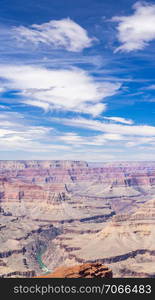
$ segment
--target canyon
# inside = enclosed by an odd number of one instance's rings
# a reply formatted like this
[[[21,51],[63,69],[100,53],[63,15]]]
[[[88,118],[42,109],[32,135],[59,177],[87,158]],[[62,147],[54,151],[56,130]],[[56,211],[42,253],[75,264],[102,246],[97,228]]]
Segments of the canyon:
[[[105,266],[100,263],[84,263],[86,264],[71,266],[73,267],[60,267],[56,269],[53,273],[43,276],[40,277],[43,278],[112,278],[112,270]]]
[[[92,163],[81,161],[28,161],[0,161],[0,277],[27,277],[44,276],[53,272],[58,268],[60,273],[65,269],[74,266],[75,270],[82,264],[105,264],[113,273],[113,277],[155,277],[155,271],[153,266],[155,261],[155,243],[153,238],[155,221],[155,162],[110,162]]]

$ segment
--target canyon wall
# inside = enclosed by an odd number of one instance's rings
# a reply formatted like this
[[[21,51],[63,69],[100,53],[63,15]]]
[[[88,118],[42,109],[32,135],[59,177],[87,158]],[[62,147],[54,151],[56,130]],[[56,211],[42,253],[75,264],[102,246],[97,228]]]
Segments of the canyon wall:
[[[113,269],[113,277],[132,277],[139,276],[144,277],[155,276],[151,265],[154,261],[155,246],[153,242],[154,227],[155,171],[155,162],[119,162],[95,164],[77,161],[55,161],[0,161],[0,277],[31,277],[53,272],[55,268],[62,266],[66,267],[88,263],[104,263]]]
[[[131,163],[115,163],[111,164],[107,163],[103,164],[103,162],[99,168],[85,162],[75,161],[0,161],[0,202],[4,201],[21,202],[22,200],[31,202],[34,201],[49,203],[61,198],[69,197],[69,194],[89,196],[116,197],[125,196],[133,196],[150,191],[155,187],[155,162]]]

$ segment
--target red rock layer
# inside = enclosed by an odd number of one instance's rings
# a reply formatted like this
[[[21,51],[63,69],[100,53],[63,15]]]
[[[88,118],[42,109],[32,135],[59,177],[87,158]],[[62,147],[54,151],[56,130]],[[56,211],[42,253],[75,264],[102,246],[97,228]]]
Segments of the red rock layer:
[[[53,201],[53,197],[55,200],[55,194],[69,193],[68,185],[73,183],[76,184],[86,182],[91,184],[95,182],[98,184],[109,185],[113,188],[117,186],[134,187],[150,187],[155,186],[155,162],[123,163],[102,163],[98,166],[90,164],[89,165],[85,162],[75,161],[0,161],[0,201],[10,201],[14,202],[19,201],[39,201],[48,203]]]
[[[99,263],[84,263],[86,264],[71,266],[73,267],[61,267],[57,268],[54,272],[45,276],[40,276],[36,278],[42,278],[97,278],[95,277],[102,278],[112,278],[112,271],[107,267]]]

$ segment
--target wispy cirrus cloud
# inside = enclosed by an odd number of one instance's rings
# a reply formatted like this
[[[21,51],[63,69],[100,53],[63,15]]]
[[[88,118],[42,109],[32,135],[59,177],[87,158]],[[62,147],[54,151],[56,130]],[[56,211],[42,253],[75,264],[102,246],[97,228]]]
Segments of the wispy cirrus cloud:
[[[57,138],[57,140],[75,147],[75,149],[82,148],[87,150],[87,145],[91,149],[91,153],[96,153],[97,148],[99,152],[106,151],[110,154],[119,152],[123,152],[123,157],[126,157],[131,154],[131,151],[135,151],[131,157],[138,157],[137,153],[143,149],[145,153],[146,159],[150,159],[147,157],[148,145],[154,147],[155,145],[155,127],[146,125],[121,124],[115,123],[108,123],[97,120],[93,120],[82,118],[77,119],[61,119],[61,123],[68,127],[74,128],[78,128],[86,130],[89,130],[89,134],[87,136],[78,134],[75,132],[71,132],[60,134]],[[59,122],[59,119],[54,119],[54,122]],[[96,157],[96,161],[99,159]]]
[[[143,145],[143,152],[145,152],[145,157],[147,157],[148,146],[155,146],[155,130],[151,126],[147,126],[148,131],[152,129],[150,136],[144,129],[142,136],[142,126],[121,125],[117,124],[104,123],[98,120],[78,119],[62,119],[54,120],[54,123],[61,123],[63,130],[56,130],[56,128],[52,127],[52,122],[47,126],[37,125],[33,122],[25,118],[24,114],[9,112],[3,112],[0,116],[0,144],[1,152],[3,153],[7,152],[20,151],[22,157],[25,157],[26,152],[29,158],[42,159],[46,156],[50,159],[58,159],[59,157],[63,157],[63,159],[85,159],[90,161],[115,160],[116,152],[118,160],[122,160],[122,156],[127,158],[128,149],[130,149],[130,155],[129,160],[132,160],[135,155],[134,151],[139,149]],[[66,131],[63,125],[71,126],[72,130],[78,127],[78,128],[89,129],[89,134],[81,131]],[[97,130],[100,133],[96,133]]]
[[[37,46],[44,44],[52,48],[63,48],[69,51],[75,52],[79,52],[86,48],[91,47],[95,39],[96,38],[90,38],[86,30],[78,24],[69,18],[58,20],[52,20],[46,23],[40,25],[34,24],[28,27],[24,26],[14,27],[13,30],[15,37],[21,42],[28,42],[36,45]]]
[[[104,119],[116,122],[125,124],[129,124],[130,125],[134,123],[133,120],[126,119],[121,117],[104,117]]]
[[[134,12],[132,15],[126,16],[116,16],[112,18],[112,21],[118,22],[117,31],[118,29],[118,40],[123,44],[115,50],[115,52],[120,51],[129,52],[135,50],[140,50],[147,46],[152,40],[155,40],[155,4],[150,3],[141,1],[137,1],[133,6]]]
[[[18,92],[22,98],[22,102],[26,104],[40,107],[46,110],[52,109],[63,110],[90,114],[94,116],[98,115],[106,109],[106,104],[102,102],[106,97],[111,96],[116,94],[121,86],[119,82],[114,83],[95,80],[89,73],[79,68],[65,69],[48,69],[44,67],[26,66],[2,65],[0,67],[0,76],[3,78],[2,87],[7,90],[18,90]]]
[[[11,151],[18,150],[16,151],[37,152],[46,152],[53,151],[66,150],[70,148],[62,144],[55,143],[54,139],[50,138],[52,137],[53,127],[39,126],[33,125],[30,121],[26,120],[22,114],[13,112],[4,112],[0,114],[0,147],[1,151]]]
[[[69,132],[67,133],[62,134],[64,135],[60,135],[56,138],[60,141],[62,141],[66,144],[75,145],[73,146],[90,145],[95,147],[98,146],[102,146],[109,143],[111,140],[112,142],[124,140],[124,137],[118,134],[102,134],[86,136],[82,136],[74,132]]]

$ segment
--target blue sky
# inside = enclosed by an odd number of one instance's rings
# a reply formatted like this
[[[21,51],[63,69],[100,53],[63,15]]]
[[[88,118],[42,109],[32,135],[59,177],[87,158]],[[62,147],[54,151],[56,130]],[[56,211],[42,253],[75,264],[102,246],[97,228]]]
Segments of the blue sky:
[[[154,58],[155,46],[155,1],[146,1],[120,0],[116,1],[112,0],[81,0],[77,1],[65,0],[32,0],[27,2],[19,0],[2,0],[0,18],[0,159],[67,159],[94,161],[155,160],[154,148],[155,144],[155,62]]]

